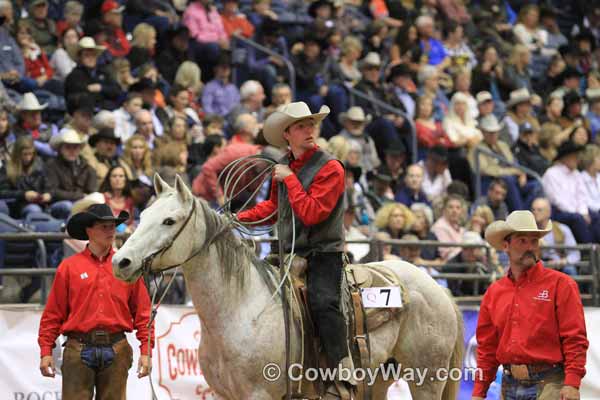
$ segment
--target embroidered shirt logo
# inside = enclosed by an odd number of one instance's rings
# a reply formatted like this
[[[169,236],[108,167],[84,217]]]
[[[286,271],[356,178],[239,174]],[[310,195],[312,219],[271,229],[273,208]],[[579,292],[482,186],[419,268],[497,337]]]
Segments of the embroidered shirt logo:
[[[88,277],[88,276],[87,272],[85,272],[80,275],[80,276],[82,280],[85,279],[89,278]]]
[[[537,296],[532,299],[536,300],[545,301],[550,301],[549,295],[549,291],[547,290],[542,290]]]

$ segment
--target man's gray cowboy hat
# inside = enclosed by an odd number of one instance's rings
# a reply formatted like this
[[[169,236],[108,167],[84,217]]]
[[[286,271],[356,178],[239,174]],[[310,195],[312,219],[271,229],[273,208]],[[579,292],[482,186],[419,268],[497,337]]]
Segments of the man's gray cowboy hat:
[[[70,128],[62,128],[58,135],[53,136],[50,140],[49,144],[54,150],[58,150],[61,144],[68,144],[83,145],[86,143],[86,139],[78,134],[74,129]]]
[[[72,238],[80,240],[89,240],[86,230],[86,228],[91,227],[96,221],[109,222],[114,221],[117,226],[129,219],[129,213],[126,211],[121,211],[117,217],[114,216],[110,207],[106,204],[92,204],[86,211],[75,214],[69,220],[66,228],[68,233]]]
[[[509,99],[506,105],[507,108],[510,108],[518,104],[526,102],[530,102],[532,98],[532,96],[529,91],[525,88],[520,88],[522,89],[515,90],[511,92],[510,93]]]
[[[106,48],[106,47],[99,45],[97,45],[95,41],[92,37],[88,36],[84,36],[79,40],[77,50],[79,52],[85,50],[93,50],[98,53],[98,54],[103,52]]]
[[[349,108],[347,112],[341,112],[338,118],[339,122],[343,124],[345,120],[348,120],[358,122],[369,123],[371,120],[371,115],[366,115],[362,107],[356,106],[352,106],[354,107]]]
[[[502,250],[504,241],[506,237],[514,233],[522,233],[535,234],[540,238],[549,233],[552,229],[552,221],[549,221],[544,229],[539,229],[536,223],[533,213],[527,210],[518,210],[513,212],[507,217],[506,221],[502,220],[496,221],[489,225],[485,232],[485,238],[492,247],[498,250]]]
[[[486,115],[488,116],[483,117],[479,123],[479,127],[481,131],[489,133],[496,133],[502,130],[502,126],[498,121],[496,117],[492,114]]]
[[[263,131],[264,136],[267,142],[272,145],[279,148],[284,148],[289,145],[283,136],[283,132],[290,126],[296,122],[306,119],[311,119],[319,124],[330,112],[329,106],[322,105],[318,113],[313,114],[306,103],[302,102],[295,102],[281,106],[267,118],[264,124]]]
[[[37,97],[34,93],[29,92],[24,94],[20,102],[18,103],[17,108],[20,111],[39,111],[44,110],[47,106],[47,104],[40,104]]]

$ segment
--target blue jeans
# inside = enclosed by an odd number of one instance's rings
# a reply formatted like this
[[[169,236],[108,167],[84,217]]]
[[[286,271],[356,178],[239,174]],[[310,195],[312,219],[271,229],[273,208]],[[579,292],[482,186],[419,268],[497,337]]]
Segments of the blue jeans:
[[[71,210],[73,206],[73,202],[68,200],[62,200],[56,202],[51,205],[49,211],[52,216],[57,219],[68,219],[70,215]]]
[[[502,394],[504,400],[559,400],[558,394],[564,382],[564,373],[562,367],[557,367],[550,370],[539,373],[530,374],[530,380],[526,381],[518,381],[505,372],[502,379]]]
[[[110,366],[115,356],[115,352],[112,346],[96,346],[86,345],[81,351],[81,358],[82,362],[90,368],[94,370],[101,370]]]

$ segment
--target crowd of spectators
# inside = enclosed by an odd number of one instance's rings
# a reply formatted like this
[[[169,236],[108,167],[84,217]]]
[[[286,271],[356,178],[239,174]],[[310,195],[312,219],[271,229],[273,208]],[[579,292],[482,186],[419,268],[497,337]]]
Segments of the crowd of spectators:
[[[550,218],[555,222],[552,234],[543,239],[548,246],[600,242],[600,3],[592,1],[524,0],[219,0],[68,0],[0,1],[0,212],[20,222],[38,214],[60,221],[92,202],[107,202],[115,214],[127,209],[132,217],[118,230],[133,232],[141,212],[152,200],[152,176],[157,171],[169,183],[179,173],[197,195],[217,207],[225,201],[217,177],[230,161],[259,153],[277,160],[283,153],[265,143],[261,130],[264,119],[280,105],[303,100],[314,110],[327,103],[332,112],[319,128],[318,143],[345,163],[347,174],[345,227],[350,238],[422,240],[486,245],[482,236],[488,224],[516,209],[532,209],[540,227]],[[364,246],[348,245],[349,256],[356,261],[378,258],[409,260],[430,273],[475,271],[482,266],[496,265],[502,273],[503,256],[482,248],[383,245],[382,252]],[[540,255],[551,266],[572,275],[579,273],[580,252],[552,250]],[[437,280],[456,294],[473,294],[472,282]],[[475,199],[475,169],[481,173],[481,196]],[[232,207],[247,202],[243,193]],[[296,72],[290,82],[289,62]],[[247,43],[250,39],[270,52]],[[264,187],[259,196],[270,192]]]

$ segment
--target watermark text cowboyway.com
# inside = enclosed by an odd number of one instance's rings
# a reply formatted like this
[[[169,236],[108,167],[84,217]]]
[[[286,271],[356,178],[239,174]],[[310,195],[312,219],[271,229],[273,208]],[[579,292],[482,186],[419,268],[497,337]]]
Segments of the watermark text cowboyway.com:
[[[311,368],[303,369],[302,364],[296,363],[290,365],[287,371],[287,377],[292,381],[299,381],[303,379],[310,381],[322,380],[327,381],[333,380],[338,376],[345,381],[351,378],[359,382],[366,381],[368,385],[372,385],[376,380],[379,377],[386,381],[391,380],[395,381],[401,379],[407,382],[414,382],[417,386],[421,386],[426,380],[435,381],[445,381],[447,380],[458,381],[462,380],[469,381],[482,377],[482,370],[478,368],[468,368],[464,369],[456,368],[446,369],[442,368],[433,370],[428,368],[403,368],[401,364],[386,363],[382,364],[375,368],[356,368],[352,370],[344,367],[332,368]],[[282,374],[282,370],[278,364],[274,363],[270,363],[265,365],[262,372],[264,379],[270,382],[278,380]]]

